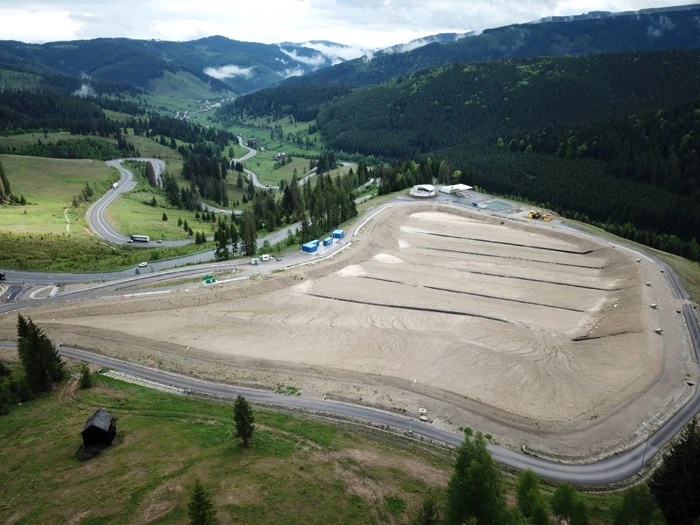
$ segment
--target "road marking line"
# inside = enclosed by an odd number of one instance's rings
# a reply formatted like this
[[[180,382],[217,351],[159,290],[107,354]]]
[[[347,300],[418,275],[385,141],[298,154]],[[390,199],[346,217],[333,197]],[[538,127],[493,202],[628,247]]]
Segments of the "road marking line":
[[[147,295],[162,294],[170,293],[173,291],[171,290],[164,290],[160,291],[147,292],[139,293],[122,295],[119,297],[134,297]]]

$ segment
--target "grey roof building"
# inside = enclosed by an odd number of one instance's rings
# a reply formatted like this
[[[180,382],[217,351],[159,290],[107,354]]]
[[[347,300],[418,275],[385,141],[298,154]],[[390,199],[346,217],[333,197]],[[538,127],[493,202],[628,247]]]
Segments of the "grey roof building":
[[[100,408],[91,416],[87,420],[81,432],[84,447],[105,446],[110,446],[113,442],[116,436],[116,425],[114,416],[110,413]]]

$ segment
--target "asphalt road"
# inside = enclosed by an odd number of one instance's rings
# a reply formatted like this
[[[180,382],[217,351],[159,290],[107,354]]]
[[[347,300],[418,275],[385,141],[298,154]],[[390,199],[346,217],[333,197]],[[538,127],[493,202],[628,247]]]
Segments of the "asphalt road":
[[[13,286],[8,286],[6,291],[0,297],[0,304],[7,303],[16,302],[18,297],[21,292],[23,287],[15,285]]]
[[[106,164],[119,170],[121,177],[116,189],[110,188],[107,193],[95,202],[88,210],[86,217],[89,226],[99,237],[116,244],[128,244],[130,236],[117,231],[106,221],[105,214],[106,208],[121,195],[130,191],[136,186],[132,172],[123,166],[122,162],[127,160],[149,162],[153,165],[157,182],[161,184],[161,176],[165,169],[165,162],[159,159],[147,158],[128,158],[109,161]],[[159,245],[168,246],[177,246],[189,244],[191,240],[186,239],[181,241],[164,241]],[[156,244],[151,242],[149,243],[134,243],[135,246],[147,247]],[[130,234],[138,234],[138,232],[130,232]]]
[[[78,359],[157,382],[187,390],[231,398],[241,394],[253,401],[343,415],[400,429],[407,433],[411,430],[415,434],[452,445],[458,445],[462,439],[461,435],[437,429],[428,424],[395,414],[374,409],[330,401],[291,396],[283,396],[269,392],[245,389],[230,385],[205,381],[145,368],[81,350],[60,346],[59,353],[66,357]],[[649,462],[653,457],[690,419],[700,408],[700,390],[692,400],[647,441],[634,448],[600,461],[587,464],[564,464],[532,456],[496,445],[490,444],[489,449],[498,462],[520,470],[530,468],[543,477],[555,481],[568,481],[582,485],[610,484],[623,481],[637,475],[643,465]],[[700,336],[696,324],[693,339],[697,356],[700,351]],[[0,343],[4,347],[14,347],[14,343]]]
[[[35,285],[62,284],[101,281],[112,281],[142,275],[150,274],[187,265],[197,265],[214,261],[214,250],[209,250],[201,253],[166,260],[149,262],[147,267],[143,268],[133,267],[124,270],[111,272],[77,273],[61,273],[39,272],[12,270],[5,270],[7,283],[11,284],[20,283],[30,283]],[[257,244],[260,249],[266,241],[273,245],[287,238],[289,231],[294,232],[302,226],[298,221],[278,231],[257,239]],[[194,274],[198,272],[197,268],[185,268],[184,270]],[[236,264],[241,264],[248,261],[244,260]],[[226,262],[217,264],[225,266]],[[4,311],[0,306],[0,312]]]

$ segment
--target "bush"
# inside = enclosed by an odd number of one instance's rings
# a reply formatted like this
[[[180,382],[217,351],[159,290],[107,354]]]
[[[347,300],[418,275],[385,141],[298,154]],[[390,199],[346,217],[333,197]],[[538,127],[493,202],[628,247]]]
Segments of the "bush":
[[[81,367],[80,384],[80,389],[89,389],[92,385],[92,377],[88,366],[85,362]]]

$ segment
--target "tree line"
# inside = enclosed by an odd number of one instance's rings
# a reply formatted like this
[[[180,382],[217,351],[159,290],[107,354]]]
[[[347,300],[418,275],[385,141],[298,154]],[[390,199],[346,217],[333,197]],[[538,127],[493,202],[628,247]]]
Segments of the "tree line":
[[[665,51],[570,57],[551,57],[454,65],[416,73],[396,82],[357,90],[324,106],[317,116],[318,126],[328,146],[336,150],[398,158],[416,158],[436,150],[465,143],[490,143],[503,134],[514,135],[544,129],[549,127],[660,109],[697,98],[697,84],[700,80],[700,50],[669,50]]]
[[[22,146],[0,146],[0,154],[7,154],[68,159],[82,159],[107,160],[124,157],[138,157],[141,153],[118,132],[119,138],[116,144],[102,139],[87,137],[80,139],[60,139],[55,142],[43,142],[39,138],[35,144],[29,144]]]
[[[550,497],[542,491],[540,478],[532,470],[525,470],[518,477],[515,485],[516,507],[510,509],[506,503],[503,476],[487,448],[487,441],[480,432],[475,435],[467,428],[464,440],[457,448],[455,464],[443,500],[431,493],[427,496],[412,523],[418,525],[551,525],[553,516],[560,525],[564,521],[570,525],[588,525],[592,520],[590,503],[569,483],[558,483]],[[626,490],[613,508],[612,525],[700,525],[700,500],[697,496],[700,486],[697,475],[700,470],[700,434],[696,420],[692,420],[663,458],[663,462],[648,482],[636,485]]]
[[[609,173],[618,178],[623,178],[665,189],[675,194],[696,196],[700,189],[700,98],[689,102],[676,105],[660,110],[578,124],[574,126],[563,126],[525,135],[499,138],[497,144],[513,150],[547,154],[568,160],[586,158],[598,159],[605,162]]]
[[[257,118],[255,117],[270,116],[274,120],[278,120],[284,116],[291,115],[298,121],[306,122],[315,119],[322,104],[350,93],[349,86],[315,84],[317,85],[307,85],[302,88],[295,86],[282,86],[274,88],[260,90],[236,99],[233,104],[226,104],[219,111],[219,117],[225,120],[233,120],[248,117]]]
[[[12,203],[14,200],[10,184],[8,179],[3,165],[0,160],[0,204]]]
[[[328,233],[343,223],[357,216],[357,209],[354,200],[358,177],[352,170],[346,175],[333,178],[327,173],[314,177],[314,184],[309,178],[304,185],[299,185],[297,177],[293,176],[291,182],[283,187],[281,198],[271,190],[255,191],[250,204],[239,218],[232,214],[228,220],[220,217],[215,237],[217,244],[216,258],[222,261],[238,253],[250,256],[257,252],[257,239],[260,233],[274,231],[284,226],[300,222],[299,233],[299,242],[304,243]],[[367,174],[367,168],[363,166],[363,176]]]

